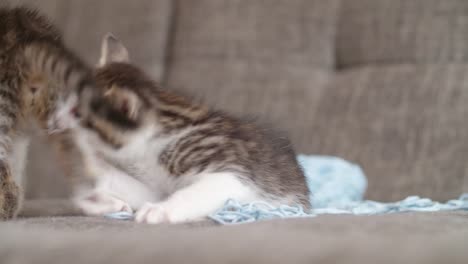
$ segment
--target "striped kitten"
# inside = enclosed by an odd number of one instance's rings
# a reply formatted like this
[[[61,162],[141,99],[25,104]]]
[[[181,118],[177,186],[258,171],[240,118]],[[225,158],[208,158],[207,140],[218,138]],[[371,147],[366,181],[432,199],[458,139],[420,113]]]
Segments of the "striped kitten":
[[[103,41],[103,51],[96,77],[99,89],[84,89],[74,116],[79,124],[75,129],[76,137],[84,151],[90,171],[96,178],[95,189],[82,191],[76,198],[78,204],[87,214],[96,215],[122,210],[127,211],[137,210],[136,221],[150,223],[170,222],[174,223],[196,220],[207,216],[219,208],[230,198],[245,202],[264,200],[277,204],[299,204],[309,208],[308,193],[304,176],[296,161],[295,155],[287,138],[275,136],[268,130],[258,127],[254,122],[237,119],[227,114],[193,102],[188,98],[159,87],[138,68],[128,63],[128,53],[124,46],[109,34]]]
[[[7,219],[13,217],[17,212],[21,195],[19,188],[14,178],[19,182],[24,166],[28,142],[26,128],[32,120],[37,121],[41,128],[45,129],[52,124],[57,127],[55,116],[61,117],[64,112],[57,112],[58,109],[64,110],[65,97],[70,103],[77,99],[77,92],[92,82],[92,73],[79,59],[64,46],[59,33],[55,27],[48,23],[47,19],[34,11],[23,7],[15,8],[0,7],[0,219]],[[57,143],[67,143],[61,147],[66,147],[70,150],[73,143],[63,135],[52,136]],[[66,128],[66,123],[58,125]]]

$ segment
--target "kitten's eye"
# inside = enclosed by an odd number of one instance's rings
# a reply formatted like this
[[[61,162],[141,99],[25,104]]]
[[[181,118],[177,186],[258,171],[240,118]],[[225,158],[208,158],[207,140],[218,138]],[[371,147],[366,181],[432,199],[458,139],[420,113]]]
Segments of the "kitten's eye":
[[[76,106],[72,108],[71,113],[74,117],[79,118],[82,116],[80,114],[77,106]]]

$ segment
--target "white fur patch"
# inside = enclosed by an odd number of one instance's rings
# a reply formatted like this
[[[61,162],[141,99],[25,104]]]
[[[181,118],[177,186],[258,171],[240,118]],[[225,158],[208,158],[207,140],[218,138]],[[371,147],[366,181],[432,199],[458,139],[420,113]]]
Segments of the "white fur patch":
[[[138,222],[156,224],[165,222],[176,223],[199,220],[209,215],[219,208],[230,198],[245,202],[253,201],[259,198],[255,191],[240,180],[235,173],[227,172],[221,172],[217,173],[206,173],[199,176],[197,181],[192,184],[173,193],[167,200],[157,203],[147,203],[137,212],[135,220]]]

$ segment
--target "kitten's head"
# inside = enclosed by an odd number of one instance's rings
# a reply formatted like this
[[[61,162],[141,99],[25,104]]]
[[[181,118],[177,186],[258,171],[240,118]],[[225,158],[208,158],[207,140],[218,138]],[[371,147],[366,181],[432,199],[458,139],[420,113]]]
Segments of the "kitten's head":
[[[112,35],[108,34],[103,39],[101,55],[95,75],[97,87],[86,89],[81,92],[75,106],[70,109],[70,114],[76,121],[78,125],[75,129],[79,132],[85,133],[94,140],[96,144],[102,143],[113,148],[119,148],[138,138],[142,139],[148,136],[153,132],[154,128],[149,120],[153,118],[148,92],[153,84],[141,70],[129,64],[129,56],[126,48]]]

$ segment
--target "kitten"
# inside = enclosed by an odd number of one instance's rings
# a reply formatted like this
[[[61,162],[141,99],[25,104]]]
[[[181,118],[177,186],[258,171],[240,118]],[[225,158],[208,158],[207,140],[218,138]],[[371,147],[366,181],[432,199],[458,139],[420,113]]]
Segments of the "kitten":
[[[298,204],[309,208],[308,193],[305,178],[297,162],[289,140],[274,134],[269,130],[259,127],[253,121],[237,119],[227,114],[193,102],[189,98],[159,87],[138,68],[129,64],[128,53],[124,46],[110,34],[104,38],[100,66],[95,75],[99,89],[84,89],[75,113],[76,125],[73,130],[86,159],[90,173],[96,177],[95,189],[83,191],[75,197],[78,205],[88,214],[96,215],[119,211],[136,211],[136,222],[157,223],[167,222],[176,223],[201,219],[218,209],[230,198],[245,202],[264,200],[277,204]]]
[[[56,124],[64,113],[56,110],[63,110],[65,101],[72,102],[78,97],[78,93],[87,86],[92,84],[92,71],[86,65],[64,46],[59,32],[46,18],[35,11],[23,7],[11,8],[0,6],[0,151],[0,219],[8,219],[14,217],[18,210],[21,194],[15,179],[19,182],[23,169],[28,143],[27,127],[32,120],[36,120],[42,129],[67,127],[67,124]],[[50,136],[63,149],[67,149],[70,153],[73,143],[64,133]],[[67,165],[70,171],[77,171],[75,164],[69,161]]]

